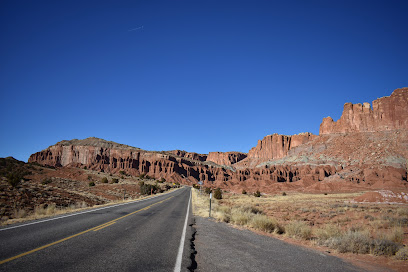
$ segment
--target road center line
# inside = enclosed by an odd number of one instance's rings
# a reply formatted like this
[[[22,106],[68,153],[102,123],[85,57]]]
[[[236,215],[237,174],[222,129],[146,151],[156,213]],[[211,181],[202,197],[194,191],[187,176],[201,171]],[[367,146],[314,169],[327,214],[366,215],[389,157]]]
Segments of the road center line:
[[[186,233],[186,229],[188,221],[189,210],[191,197],[191,189],[190,192],[190,198],[189,198],[187,210],[185,222],[181,238],[179,248],[177,257],[176,262],[176,264],[174,268],[174,272],[180,272],[181,270],[182,258],[184,246],[185,237]]]
[[[115,223],[119,220],[129,216],[137,213],[141,211],[146,210],[153,206],[161,203],[170,199],[174,197],[174,196],[169,197],[163,200],[150,205],[138,210],[123,216],[110,221],[105,223],[89,229],[78,233],[68,237],[62,239],[51,243],[20,254],[1,261],[0,260],[0,265],[11,261],[27,255],[41,250],[60,243],[81,235],[82,235],[91,231],[96,231],[102,229],[111,225]]]

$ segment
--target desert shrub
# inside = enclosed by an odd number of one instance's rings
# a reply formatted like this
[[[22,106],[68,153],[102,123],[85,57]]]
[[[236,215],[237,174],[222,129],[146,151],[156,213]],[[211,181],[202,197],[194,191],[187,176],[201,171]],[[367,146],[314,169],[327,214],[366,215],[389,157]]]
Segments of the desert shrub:
[[[224,222],[229,223],[231,219],[231,208],[227,206],[216,206],[215,210],[216,214],[216,215],[220,221]]]
[[[378,236],[378,240],[379,239],[389,240],[396,243],[402,243],[404,239],[404,229],[401,227],[394,227],[388,233],[380,232],[382,233]]]
[[[139,181],[139,186],[141,187],[145,184],[144,181]]]
[[[261,210],[258,208],[254,206],[250,205],[244,205],[246,206],[241,206],[239,209],[244,212],[246,212],[254,214],[262,214],[262,210]]]
[[[87,166],[83,166],[85,167],[82,169],[87,170]]]
[[[206,194],[210,194],[212,192],[211,188],[207,187],[205,187],[205,190],[204,190]]]
[[[158,186],[150,184],[142,184],[144,185],[140,186],[141,194],[146,195],[155,194],[161,189],[159,188],[158,187]]]
[[[92,178],[91,174],[90,176],[89,174],[87,177],[88,180],[91,180]]]
[[[19,210],[15,210],[14,213],[14,218],[23,218],[27,216],[27,214],[26,210],[22,209],[17,209]]]
[[[139,175],[140,180],[141,179],[144,179],[146,175],[146,174],[143,173]]]
[[[217,188],[214,192],[214,198],[217,199],[222,199],[222,193],[221,189]]]
[[[398,252],[401,247],[401,245],[392,241],[385,239],[378,239],[374,240],[371,246],[371,252],[372,254],[380,256],[381,255],[390,256],[394,255]]]
[[[293,221],[284,227],[286,232],[289,236],[303,239],[307,240],[311,238],[312,236],[312,231],[311,227],[304,222],[302,221]]]
[[[112,183],[118,183],[119,181],[119,179],[117,178],[112,178]]]
[[[42,182],[43,186],[44,185],[48,184],[52,182],[52,179],[50,178],[45,178]]]
[[[108,183],[108,179],[105,177],[103,178],[102,178],[101,182],[104,183]]]
[[[238,225],[245,225],[250,221],[251,215],[249,212],[246,212],[241,209],[237,208],[233,208],[231,211],[231,222],[232,222]]]
[[[397,210],[397,214],[400,216],[408,216],[408,208],[398,208]]]
[[[254,194],[255,197],[260,197],[261,195],[260,191],[258,189]]]
[[[118,174],[125,175],[126,175],[126,172],[122,170],[118,172],[120,173]]]
[[[95,184],[92,180],[90,183],[89,181],[89,187],[95,186]]]
[[[285,191],[284,193],[283,191],[282,196],[286,196],[287,195]]]
[[[395,254],[395,258],[399,260],[408,260],[408,247],[404,247],[400,248],[398,252]]]
[[[276,220],[265,215],[260,214],[256,214],[251,218],[250,225],[250,226],[254,228],[262,231],[271,233],[275,231],[278,227],[279,224],[278,223]]]
[[[15,187],[17,187],[20,183],[23,178],[23,174],[18,172],[11,172],[6,175],[6,177],[8,182],[10,186]]]
[[[247,192],[244,188],[242,191],[242,194],[246,195],[247,193]]]
[[[326,245],[332,248],[336,249],[341,253],[351,252],[354,253],[365,254],[369,253],[372,246],[372,240],[367,232],[356,231],[358,232],[348,231],[343,235],[339,237],[330,238],[326,243]]]
[[[338,237],[342,236],[342,232],[340,228],[334,225],[328,224],[326,226],[325,224],[322,228],[316,229],[315,234],[320,244],[324,243],[325,241],[331,238]]]

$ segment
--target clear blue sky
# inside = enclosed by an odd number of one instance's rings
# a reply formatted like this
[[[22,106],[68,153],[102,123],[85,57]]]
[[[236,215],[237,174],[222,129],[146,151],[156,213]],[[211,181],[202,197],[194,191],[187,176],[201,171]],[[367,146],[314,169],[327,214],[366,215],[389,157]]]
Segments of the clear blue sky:
[[[323,117],[332,116],[336,121],[340,116],[345,102],[371,102],[379,97],[390,95],[394,89],[408,86],[408,1],[236,1],[156,1],[152,0],[140,1],[40,1],[2,0],[0,4],[0,110],[1,116],[0,157],[10,156],[26,161],[29,155],[65,139],[81,139],[93,136],[149,150],[163,150],[182,149],[206,154],[210,151],[239,151],[246,152],[265,136],[274,133],[289,135],[307,131],[317,134]]]

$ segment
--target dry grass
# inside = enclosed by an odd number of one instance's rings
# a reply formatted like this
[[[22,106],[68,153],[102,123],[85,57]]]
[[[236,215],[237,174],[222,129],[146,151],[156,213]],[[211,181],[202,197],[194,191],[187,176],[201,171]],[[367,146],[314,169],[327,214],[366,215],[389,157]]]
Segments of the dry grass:
[[[58,207],[54,204],[46,205],[40,205],[35,207],[33,212],[30,213],[23,209],[16,210],[14,213],[15,217],[14,219],[10,219],[0,222],[2,226],[11,224],[18,223],[50,217],[60,215],[81,211],[98,207],[102,207],[109,206],[122,203],[131,202],[135,200],[130,198],[126,200],[114,200],[102,205],[96,205],[89,207],[86,203],[82,201],[71,205],[67,207]],[[143,199],[151,197],[152,196],[143,196],[136,199]],[[178,189],[171,189],[163,193],[167,193]]]
[[[310,240],[310,239],[312,236],[312,231],[311,227],[304,222],[302,221],[292,221],[285,226],[286,234],[289,236],[306,240]]]

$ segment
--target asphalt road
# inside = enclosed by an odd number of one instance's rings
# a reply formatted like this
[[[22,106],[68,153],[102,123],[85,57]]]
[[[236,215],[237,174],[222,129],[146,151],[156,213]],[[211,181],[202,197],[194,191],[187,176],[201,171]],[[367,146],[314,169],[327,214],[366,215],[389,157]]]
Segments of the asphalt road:
[[[197,263],[197,267],[196,271],[207,272],[213,272],[232,271],[236,272],[245,271],[258,271],[262,272],[266,271],[271,272],[277,271],[288,272],[296,271],[331,272],[350,272],[365,271],[360,268],[355,267],[338,258],[316,251],[289,244],[277,239],[257,234],[247,230],[240,230],[232,227],[224,223],[218,223],[205,218],[196,217],[196,233],[194,241],[196,251],[198,252],[195,259]]]
[[[0,228],[0,271],[188,271],[187,267],[191,266],[190,252],[191,230],[188,223],[191,219],[190,188],[183,188],[176,191],[137,202],[94,210],[61,218],[55,218],[32,224],[25,224],[9,227]]]

